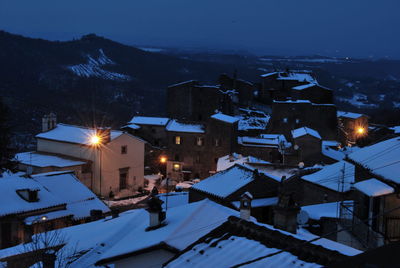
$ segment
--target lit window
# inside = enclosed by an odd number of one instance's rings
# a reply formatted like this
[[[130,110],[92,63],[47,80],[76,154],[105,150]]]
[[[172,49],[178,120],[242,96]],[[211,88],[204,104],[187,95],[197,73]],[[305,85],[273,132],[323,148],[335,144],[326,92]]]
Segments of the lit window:
[[[173,165],[173,170],[176,171],[180,171],[180,164],[176,163],[174,164]]]
[[[199,146],[203,146],[204,142],[204,138],[202,137],[197,137],[196,140],[196,145]]]
[[[127,146],[125,145],[123,146],[121,146],[121,154],[127,154]]]
[[[175,136],[175,144],[180,145],[181,143],[181,137],[179,136]]]

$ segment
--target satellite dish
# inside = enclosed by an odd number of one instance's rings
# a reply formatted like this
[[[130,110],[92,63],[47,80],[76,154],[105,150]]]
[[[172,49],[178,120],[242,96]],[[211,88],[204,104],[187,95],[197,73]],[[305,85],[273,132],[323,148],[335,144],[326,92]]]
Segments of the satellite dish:
[[[304,162],[300,162],[299,161],[298,166],[300,169],[304,168],[305,165]]]
[[[294,150],[298,150],[299,148],[300,147],[296,144],[295,146],[294,144]]]
[[[303,225],[307,223],[309,219],[309,216],[307,212],[303,210],[302,210],[298,213],[297,218],[297,222],[299,225]]]

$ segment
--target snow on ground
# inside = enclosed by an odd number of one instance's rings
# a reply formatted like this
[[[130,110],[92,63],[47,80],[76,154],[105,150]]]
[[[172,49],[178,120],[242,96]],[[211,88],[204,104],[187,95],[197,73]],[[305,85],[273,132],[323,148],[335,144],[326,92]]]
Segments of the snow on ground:
[[[148,181],[148,185],[145,188],[145,190],[151,191],[156,185],[157,180],[159,180],[163,177],[162,176],[161,174],[154,174],[150,175],[145,175],[144,178]]]
[[[99,49],[99,55],[96,59],[90,55],[87,55],[87,63],[68,66],[66,67],[70,70],[75,74],[81,77],[97,77],[108,80],[125,81],[133,80],[131,76],[114,72],[108,71],[101,68],[102,66],[107,65],[115,65],[114,61],[107,57],[102,49]]]
[[[165,49],[152,47],[138,47],[138,49],[148,52],[155,53],[159,53],[165,51]]]
[[[113,201],[109,201],[105,200],[104,202],[110,207],[124,206],[133,205],[134,205],[144,200],[148,197],[148,195],[144,195],[144,196],[137,197],[120,200]]]

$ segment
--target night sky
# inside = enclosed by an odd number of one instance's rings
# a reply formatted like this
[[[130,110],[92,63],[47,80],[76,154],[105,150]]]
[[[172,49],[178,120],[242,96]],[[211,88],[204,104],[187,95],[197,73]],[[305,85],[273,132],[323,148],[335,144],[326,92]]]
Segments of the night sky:
[[[319,54],[331,56],[370,57],[380,58],[387,57],[400,59],[400,0],[394,0],[263,0],[204,0],[200,1],[180,0],[62,0],[0,0],[0,29],[32,37],[39,37],[52,40],[68,40],[79,37],[84,34],[93,33],[130,45],[190,48],[202,48],[222,50],[244,50],[258,54],[302,55]]]

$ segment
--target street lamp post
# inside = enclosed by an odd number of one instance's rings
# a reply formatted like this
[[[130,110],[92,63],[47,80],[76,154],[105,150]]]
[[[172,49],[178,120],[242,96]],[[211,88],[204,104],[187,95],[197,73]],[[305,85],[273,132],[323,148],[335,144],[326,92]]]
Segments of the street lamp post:
[[[89,137],[89,140],[90,144],[93,148],[97,149],[97,153],[98,157],[96,157],[99,162],[99,192],[100,198],[102,195],[102,188],[101,190],[102,184],[102,166],[101,168],[102,162],[102,155],[100,146],[102,143],[102,138],[96,133]]]

